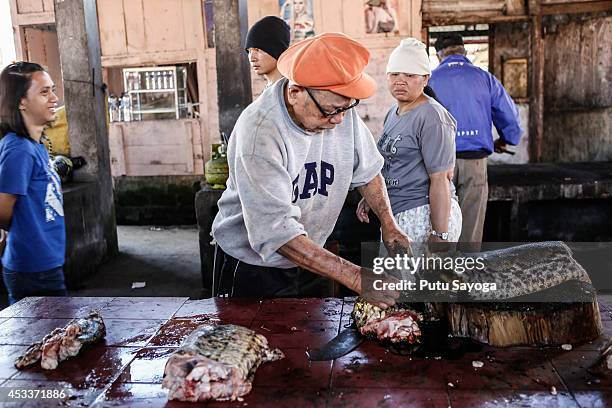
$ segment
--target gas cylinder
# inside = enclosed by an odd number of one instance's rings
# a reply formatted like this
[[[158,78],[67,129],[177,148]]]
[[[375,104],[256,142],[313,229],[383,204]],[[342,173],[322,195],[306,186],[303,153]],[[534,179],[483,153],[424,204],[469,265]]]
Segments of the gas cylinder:
[[[226,153],[226,143],[220,143],[218,144],[212,144],[212,157],[205,165],[205,176],[206,182],[210,185],[212,189],[224,189],[226,188],[225,184],[229,176],[229,170]]]

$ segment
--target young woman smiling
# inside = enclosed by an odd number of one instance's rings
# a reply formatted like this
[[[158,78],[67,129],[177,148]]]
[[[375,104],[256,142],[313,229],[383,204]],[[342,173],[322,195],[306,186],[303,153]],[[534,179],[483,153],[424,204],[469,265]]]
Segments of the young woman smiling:
[[[38,64],[27,62],[17,62],[6,67],[0,74],[0,166],[0,228],[9,230],[6,248],[2,257],[3,279],[8,291],[10,305],[27,296],[66,296],[63,268],[65,253],[65,229],[63,203],[60,180],[51,163],[47,152],[41,141],[44,129],[55,119],[58,99],[55,93],[55,85],[47,72]]]

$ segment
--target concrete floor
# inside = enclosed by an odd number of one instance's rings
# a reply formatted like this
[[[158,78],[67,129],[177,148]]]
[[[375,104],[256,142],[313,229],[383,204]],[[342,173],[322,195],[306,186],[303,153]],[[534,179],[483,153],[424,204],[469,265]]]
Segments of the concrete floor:
[[[200,267],[198,233],[197,226],[163,227],[141,226],[118,226],[119,255],[100,267],[97,274],[78,284],[79,288],[69,290],[70,296],[156,296],[201,298],[207,294],[202,292],[202,285]],[[8,305],[6,292],[0,290],[0,310]],[[145,288],[132,289],[132,282],[145,282]]]
[[[187,296],[195,299],[202,297],[202,289],[199,252],[198,231],[196,226],[166,227],[138,226],[118,226],[119,255],[101,267],[97,274],[82,283],[78,289],[69,291],[71,296]],[[143,288],[132,289],[133,282],[143,282],[147,285]]]

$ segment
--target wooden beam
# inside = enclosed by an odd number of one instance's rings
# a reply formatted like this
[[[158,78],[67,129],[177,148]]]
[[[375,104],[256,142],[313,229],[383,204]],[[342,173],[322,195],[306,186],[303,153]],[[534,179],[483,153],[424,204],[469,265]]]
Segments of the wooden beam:
[[[37,12],[35,13],[17,14],[15,20],[13,21],[13,25],[18,25],[23,26],[28,25],[32,25],[55,24],[55,16],[54,12]]]
[[[566,14],[589,13],[597,12],[612,11],[612,0],[607,0],[603,1],[593,1],[563,4],[541,4],[541,14],[545,15],[560,14]]]
[[[106,68],[111,67],[136,66],[158,65],[162,65],[192,62],[197,61],[199,52],[196,48],[191,50],[169,51],[131,53],[123,55],[102,56],[101,58],[102,66]]]
[[[475,13],[459,15],[452,13],[443,13],[432,15],[423,13],[423,26],[436,26],[462,24],[490,24],[506,22],[515,22],[528,21],[529,17],[526,15],[518,15],[514,16],[500,15],[497,13],[490,13],[483,12],[479,13]]]
[[[17,0],[10,0],[9,6],[10,8],[11,17],[14,39],[15,48],[16,54],[16,60],[25,60],[25,54],[26,50],[25,43],[25,34],[20,26],[16,23],[17,17]]]
[[[428,31],[423,27],[422,8],[422,0],[412,0],[410,17],[411,21],[411,36],[419,39],[419,34],[422,40],[427,40],[423,33]]]
[[[198,109],[200,126],[199,127],[201,142],[201,152],[203,163],[207,162],[211,156],[211,151],[210,147],[212,138],[210,134],[209,102],[208,83],[207,54],[206,48],[198,51],[197,70],[198,92],[198,97],[199,105]]]
[[[544,116],[544,70],[545,58],[544,41],[542,37],[542,15],[535,15],[531,17],[530,32],[530,55],[529,106],[529,150],[530,162],[541,162],[542,154],[543,126]]]
[[[24,61],[28,60],[28,55],[27,57],[28,51],[26,41],[26,36],[24,27],[19,26],[15,26],[14,31],[16,55],[16,60],[19,61],[19,60]]]

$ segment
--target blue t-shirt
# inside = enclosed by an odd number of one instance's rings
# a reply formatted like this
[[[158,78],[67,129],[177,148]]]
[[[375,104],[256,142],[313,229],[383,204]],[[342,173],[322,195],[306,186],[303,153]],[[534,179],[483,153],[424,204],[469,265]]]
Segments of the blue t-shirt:
[[[2,260],[3,266],[11,270],[21,272],[39,272],[63,266],[65,259],[65,227],[62,194],[60,180],[52,165],[48,154],[43,144],[37,143],[28,138],[18,136],[9,132],[0,142],[0,192],[17,196],[9,231],[7,244]]]

